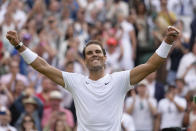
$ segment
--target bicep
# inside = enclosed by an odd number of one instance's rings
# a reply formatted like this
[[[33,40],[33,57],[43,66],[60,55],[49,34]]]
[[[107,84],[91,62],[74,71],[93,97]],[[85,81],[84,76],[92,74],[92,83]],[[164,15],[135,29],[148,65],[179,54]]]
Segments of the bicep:
[[[54,67],[49,65],[49,68],[45,75],[50,79],[56,83],[62,86],[63,88],[65,85],[63,78],[62,73],[59,69],[58,69]]]
[[[36,70],[50,79],[56,83],[64,87],[65,85],[63,78],[62,72],[58,69],[48,64],[43,58],[39,57],[35,60],[35,61],[31,63],[31,66]]]

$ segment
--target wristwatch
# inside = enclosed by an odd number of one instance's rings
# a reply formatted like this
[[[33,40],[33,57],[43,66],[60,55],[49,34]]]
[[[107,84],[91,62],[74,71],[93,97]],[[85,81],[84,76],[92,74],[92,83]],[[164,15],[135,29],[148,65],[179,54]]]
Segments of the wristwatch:
[[[20,49],[23,45],[23,43],[21,41],[19,44],[15,46],[16,51],[17,50]]]

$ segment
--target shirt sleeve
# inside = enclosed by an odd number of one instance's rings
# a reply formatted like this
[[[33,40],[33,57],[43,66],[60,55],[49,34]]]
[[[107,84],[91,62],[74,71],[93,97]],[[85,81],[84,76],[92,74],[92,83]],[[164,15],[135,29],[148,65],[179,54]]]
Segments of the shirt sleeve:
[[[120,82],[121,87],[121,89],[122,87],[124,91],[126,94],[129,90],[134,88],[134,86],[130,84],[130,70],[126,70],[128,71],[123,71],[114,73],[113,76],[115,77],[115,81],[119,82],[118,85]]]
[[[83,75],[76,73],[71,73],[62,71],[62,74],[64,82],[65,86],[64,84],[65,89],[66,89],[70,92],[72,92],[74,89],[75,88],[78,86],[74,86],[78,84],[77,82],[80,82],[83,76]]]

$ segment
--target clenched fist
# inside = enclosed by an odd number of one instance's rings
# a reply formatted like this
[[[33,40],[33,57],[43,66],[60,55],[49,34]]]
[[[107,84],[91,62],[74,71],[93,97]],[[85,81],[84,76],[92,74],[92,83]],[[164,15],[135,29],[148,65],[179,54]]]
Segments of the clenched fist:
[[[164,40],[165,42],[169,44],[173,44],[173,42],[175,42],[178,38],[180,34],[180,32],[177,28],[172,26],[168,26],[167,32],[165,37]]]
[[[16,31],[8,31],[6,35],[6,37],[9,41],[14,47],[20,43],[20,39]]]

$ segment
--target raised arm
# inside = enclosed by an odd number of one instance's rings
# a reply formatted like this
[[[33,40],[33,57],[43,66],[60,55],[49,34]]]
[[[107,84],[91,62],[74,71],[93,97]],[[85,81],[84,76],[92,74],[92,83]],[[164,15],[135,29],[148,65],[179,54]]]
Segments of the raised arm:
[[[151,73],[157,70],[163,62],[165,62],[170,49],[172,44],[176,41],[179,35],[179,30],[174,27],[170,26],[169,26],[165,37],[164,40],[160,46],[156,51],[157,52],[153,54],[145,64],[142,64],[136,67],[130,71],[130,81],[131,85],[132,85],[136,84],[147,76]]]
[[[47,63],[44,59],[38,56],[33,52],[23,45],[19,45],[20,41],[20,39],[17,33],[18,32],[13,31],[9,31],[6,36],[7,38],[14,47],[19,47],[18,52],[19,50],[20,54],[23,54],[23,58],[26,57],[25,61],[29,64],[36,70],[44,75],[56,83],[64,87],[65,84],[63,78],[61,71],[54,67],[53,67]]]

